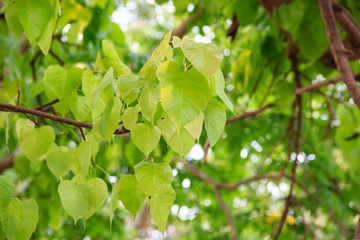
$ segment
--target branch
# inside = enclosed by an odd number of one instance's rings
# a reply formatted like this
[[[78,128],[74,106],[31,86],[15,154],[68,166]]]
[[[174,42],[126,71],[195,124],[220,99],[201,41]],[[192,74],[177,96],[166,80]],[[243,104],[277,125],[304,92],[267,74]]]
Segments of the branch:
[[[343,77],[339,76],[340,77],[337,77],[330,79],[318,82],[317,83],[306,86],[305,87],[297,88],[294,92],[295,95],[300,95],[306,92],[308,92],[318,88],[321,87],[340,82],[343,80]],[[360,80],[360,73],[356,73],[355,75],[354,73],[354,79],[358,81]]]
[[[220,192],[219,188],[215,187],[214,189],[215,195],[226,217],[228,224],[231,228],[230,239],[232,240],[236,240],[237,238],[237,234],[236,227],[234,221],[234,220],[231,215],[230,211],[228,207],[225,203]]]
[[[59,99],[56,99],[51,102],[35,108],[33,109],[38,110],[42,110],[49,106],[50,106],[57,103],[58,101],[59,103]]]
[[[37,110],[34,109],[17,106],[12,105],[3,103],[0,103],[0,111],[9,112],[17,112],[34,115],[50,119],[51,120],[60,122],[78,127],[82,127],[90,129],[92,129],[93,125],[93,124],[81,122],[51,114]],[[128,130],[124,128],[120,129],[116,129],[114,133],[115,134],[119,135],[124,134],[129,132],[129,130]]]
[[[12,167],[14,163],[14,160],[15,156],[19,150],[15,150],[15,151],[11,153],[11,154],[7,156],[2,160],[0,162],[0,174],[7,169]]]
[[[259,109],[241,114],[234,117],[228,118],[226,122],[226,125],[243,119],[249,117],[254,117],[260,113],[271,107],[276,106],[273,104],[268,104],[264,106],[259,108]]]
[[[336,24],[335,18],[332,6],[331,0],[319,0],[320,11],[323,19],[331,51],[336,63],[337,68],[340,72],[347,87],[348,91],[350,95],[353,99],[358,108],[360,109],[360,91],[356,83],[351,69],[349,64],[347,55],[348,51],[345,48],[340,38]]]

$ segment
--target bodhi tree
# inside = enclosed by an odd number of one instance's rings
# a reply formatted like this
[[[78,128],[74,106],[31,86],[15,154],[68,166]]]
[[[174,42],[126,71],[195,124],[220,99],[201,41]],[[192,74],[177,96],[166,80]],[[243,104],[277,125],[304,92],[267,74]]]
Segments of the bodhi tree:
[[[0,3],[0,156],[0,239],[60,238],[109,239],[161,238],[178,239],[339,239],[360,238],[359,201],[359,163],[360,91],[357,84],[360,68],[360,3],[355,0],[291,0],[166,1],[54,0],[6,0]]]

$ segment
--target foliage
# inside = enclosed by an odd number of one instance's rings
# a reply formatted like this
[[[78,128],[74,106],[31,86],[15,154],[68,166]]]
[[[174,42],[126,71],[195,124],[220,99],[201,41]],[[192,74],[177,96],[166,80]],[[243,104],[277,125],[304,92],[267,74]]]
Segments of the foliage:
[[[340,79],[325,80],[339,75],[331,52],[317,1],[243,1],[239,0],[179,1],[41,0],[0,0],[0,153],[0,173],[0,239],[58,238],[127,239],[164,236],[174,239],[259,239],[282,238],[346,239],[353,235],[357,219],[359,154],[359,113]],[[359,60],[356,35],[343,25],[337,11],[335,15],[344,30],[339,33],[346,47],[352,50],[350,60]],[[353,24],[359,24],[360,4],[355,0],[332,3],[348,12]],[[360,72],[359,61],[349,61],[353,72]],[[126,26],[118,18],[123,14],[131,20]],[[150,213],[158,231],[149,219]],[[322,88],[314,85],[325,81]],[[306,84],[311,87],[309,91],[303,89]],[[11,165],[5,166],[8,157]]]

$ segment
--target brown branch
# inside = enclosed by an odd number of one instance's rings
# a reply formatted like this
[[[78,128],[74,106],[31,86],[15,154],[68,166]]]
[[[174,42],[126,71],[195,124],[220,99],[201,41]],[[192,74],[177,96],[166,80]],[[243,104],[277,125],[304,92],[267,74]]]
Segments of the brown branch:
[[[260,113],[271,107],[276,106],[273,104],[268,104],[264,106],[259,108],[259,109],[241,114],[234,117],[228,118],[226,122],[226,125],[243,119],[249,117],[254,117]]]
[[[36,110],[42,110],[49,106],[50,106],[57,103],[58,101],[59,103],[59,99],[56,99],[48,103],[38,107],[34,108]]]
[[[65,63],[61,58],[50,49],[49,52],[58,62],[62,67]]]
[[[20,88],[18,82],[17,85],[17,94],[18,92],[17,96],[18,94],[17,99],[17,106],[19,106],[20,102]]]
[[[203,149],[204,153],[203,160],[203,164],[207,164],[207,157],[210,146],[210,143],[208,138],[207,138],[204,145]]]
[[[230,211],[228,207],[225,203],[223,199],[220,191],[218,187],[215,187],[214,190],[215,195],[219,203],[219,204],[223,211],[226,217],[228,224],[231,228],[230,239],[232,240],[236,240],[237,238],[237,233],[235,224],[234,220],[231,215]]]
[[[294,92],[295,95],[300,95],[306,92],[308,92],[318,88],[323,87],[328,85],[337,83],[342,81],[344,79],[340,76],[334,78],[318,82],[314,84],[310,84],[310,85],[299,88],[297,88]],[[360,80],[360,73],[356,73],[355,75],[354,73],[354,79],[358,81]]]
[[[82,127],[91,129],[93,126],[93,124],[81,122],[51,114],[37,110],[34,109],[17,106],[12,105],[3,103],[0,103],[0,111],[11,112],[16,112],[34,115],[50,119],[51,120],[60,122],[78,127]],[[129,132],[129,130],[123,128],[121,129],[116,129],[114,133],[115,134],[119,135],[124,134]]]
[[[12,167],[14,163],[14,160],[16,155],[19,150],[16,150],[4,158],[0,161],[0,174],[7,169]]]
[[[335,18],[332,6],[331,0],[319,0],[320,11],[322,16],[326,31],[326,32],[330,46],[331,51],[336,63],[337,68],[340,72],[347,87],[348,91],[350,95],[353,99],[358,108],[360,109],[360,91],[356,83],[351,69],[348,61],[347,52],[348,52],[345,48],[340,38],[336,24]]]
[[[79,127],[80,132],[84,141],[86,140],[86,137],[82,127]]]

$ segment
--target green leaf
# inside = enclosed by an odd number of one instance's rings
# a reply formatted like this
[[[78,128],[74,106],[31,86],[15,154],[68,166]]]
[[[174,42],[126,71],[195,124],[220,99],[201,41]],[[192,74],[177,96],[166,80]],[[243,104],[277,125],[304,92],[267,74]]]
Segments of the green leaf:
[[[51,172],[53,174],[59,179],[63,176],[68,173],[71,168],[73,163],[73,159],[71,155],[66,151],[62,151],[59,147],[57,151],[53,151],[47,155],[46,160],[47,165]]]
[[[209,103],[205,110],[205,128],[207,132],[211,147],[215,145],[224,129],[226,122],[226,115],[224,107],[219,101],[212,99]]]
[[[126,129],[131,130],[136,125],[138,118],[139,108],[137,107],[130,107],[126,108],[123,114],[123,124]]]
[[[103,50],[105,55],[105,59],[103,61],[104,64],[108,69],[112,67],[114,70],[114,76],[117,77],[124,74],[130,74],[131,72],[131,70],[121,61],[119,56],[117,52],[110,42],[106,40],[103,40],[102,43]]]
[[[86,185],[88,186],[84,188],[86,189],[84,192],[85,197],[89,205],[89,209],[85,216],[83,217],[84,221],[90,218],[102,205],[105,201],[107,196],[108,190],[106,183],[102,179],[98,178],[92,178],[85,183],[81,184],[81,187],[85,187],[83,186]]]
[[[182,41],[179,37],[175,36],[173,36],[172,43],[174,48],[177,48],[181,46]]]
[[[140,73],[144,76],[150,80],[154,80],[156,76],[156,71],[157,69],[164,59],[166,55],[166,51],[169,46],[169,42],[171,37],[172,29],[170,29],[163,39],[159,45],[154,51],[151,56],[142,68],[141,67]]]
[[[151,82],[148,82],[142,91],[142,92],[138,100],[139,104],[141,108],[141,113],[144,118],[149,121],[152,122],[160,99],[160,86],[159,84],[155,84]]]
[[[152,215],[154,221],[160,231],[164,234],[166,227],[167,220],[171,210],[175,197],[175,191],[171,188],[173,187],[169,187],[168,189],[156,198],[150,200],[150,211]]]
[[[16,36],[16,37],[20,37],[21,35],[24,31],[18,19],[18,15],[16,7],[16,5],[12,3],[11,3],[7,5],[5,13],[5,17],[8,28],[12,34]]]
[[[215,79],[216,83],[216,93],[229,109],[234,113],[234,107],[232,103],[228,97],[227,96],[224,90],[225,86],[225,82],[223,74],[220,68],[219,68],[213,77]]]
[[[204,120],[204,116],[201,112],[197,117],[194,118],[191,122],[187,123],[184,127],[192,136],[198,140],[199,140],[202,130]]]
[[[23,140],[25,136],[29,134],[35,127],[35,124],[31,121],[28,119],[21,118],[17,120],[16,125],[16,131],[19,142]]]
[[[9,177],[0,175],[0,219],[2,222],[2,218],[7,209],[10,202],[15,193],[15,186]]]
[[[10,201],[6,210],[2,215],[2,224],[3,230],[5,234],[9,240],[13,240],[17,239],[16,236],[19,231],[23,221],[24,210],[23,210],[21,201],[17,198],[12,198]]]
[[[46,69],[44,77],[44,82],[45,92],[47,96],[51,99],[54,95],[61,101],[67,96],[71,94],[76,92],[78,87],[81,85],[83,70],[79,68],[72,68],[67,70],[62,67],[58,65],[52,65]]]
[[[86,176],[89,170],[89,168],[92,155],[93,157],[98,152],[99,146],[99,142],[97,137],[93,134],[88,134],[86,140],[80,143],[78,152],[80,168],[81,168],[81,173],[85,176]]]
[[[302,21],[304,15],[306,11],[306,2],[305,2],[301,0],[295,0],[288,4],[284,4],[279,7],[275,15],[275,20],[276,18],[279,22],[280,20],[281,25],[285,30],[289,32],[294,36],[300,25]]]
[[[32,44],[35,39],[41,35],[45,28],[47,24],[51,19],[51,15],[52,11],[51,10],[50,1],[46,0],[28,1],[30,0],[17,0],[15,4],[17,9],[18,18],[24,30],[27,37]]]
[[[118,193],[118,181],[117,181],[113,184],[110,200],[110,230],[112,225],[112,220],[114,216],[114,213],[117,208],[119,204]]]
[[[183,129],[180,130],[180,132],[175,132],[177,133],[173,134],[171,138],[167,141],[170,147],[181,156],[186,156],[190,151],[194,144],[195,139],[188,131],[183,128]]]
[[[147,162],[142,162],[134,166],[136,179],[138,183],[140,188],[145,194],[147,196],[154,198],[158,197],[162,193],[170,186],[173,178],[171,167],[166,163],[159,163],[159,164]]]
[[[173,135],[176,131],[176,127],[172,121],[166,116],[161,119],[158,120],[157,125],[159,128],[165,140],[168,142]]]
[[[105,88],[109,86],[114,79],[113,74],[113,68],[110,68],[106,73],[103,78],[98,85],[92,95],[93,102],[92,103],[91,107],[95,107],[94,106],[100,95]]]
[[[63,180],[65,181],[61,181],[58,188],[58,192],[60,196],[61,202],[64,208],[69,215],[74,219],[74,220],[76,224],[77,220],[85,216],[89,210],[91,208],[90,207],[87,200],[85,196],[85,190],[89,190],[83,186],[80,186],[83,184],[75,185],[72,181],[68,180]]]
[[[141,190],[135,176],[133,175],[127,175],[129,174],[122,176],[119,181],[118,194],[118,196],[121,201],[127,210],[130,211],[134,218],[135,220],[136,215],[142,204],[143,203],[146,196],[145,195]]]
[[[118,79],[118,87],[120,92],[120,96],[123,101],[127,104],[129,105],[130,104],[136,100],[140,92],[140,87],[141,89],[144,85],[144,80],[142,79],[138,76],[134,74],[123,74],[125,75],[121,75]]]
[[[59,4],[58,0],[50,0],[51,10],[51,19],[47,24],[44,30],[40,36],[37,40],[39,46],[42,52],[46,55],[48,54],[51,44],[53,32],[54,32],[56,26],[57,16],[57,15],[59,11]]]
[[[115,97],[111,98],[107,104],[106,103],[105,109],[102,115],[99,128],[102,139],[109,142],[114,133],[117,128],[120,116],[120,108],[121,103],[119,99]]]
[[[138,123],[132,128],[131,135],[134,143],[147,157],[151,151],[155,148],[159,141],[161,136],[161,133],[157,126],[151,127],[150,127],[143,123]]]
[[[39,220],[38,211],[39,211],[38,206],[35,200],[31,199],[29,199],[22,203],[23,215],[21,224],[16,235],[16,239],[21,240],[26,239],[30,239],[33,232],[35,232],[38,220]]]
[[[180,66],[171,60],[160,65],[157,71],[157,76],[161,84],[161,102],[164,110],[172,121],[174,122],[178,130],[188,123],[201,113],[205,108],[213,93],[210,82],[208,79],[201,74],[194,68],[187,71],[181,71]]]
[[[89,107],[87,103],[86,97],[82,96],[78,96],[77,94],[74,94],[76,100],[72,103],[70,107],[71,111],[74,115],[76,120],[79,121],[84,122],[88,120],[90,116],[90,111]]]
[[[55,139],[55,133],[52,127],[48,126],[44,126],[39,128],[34,128],[34,124],[31,124],[28,122],[23,125],[20,125],[25,121],[19,119],[16,127],[21,127],[17,131],[18,139],[21,147],[25,155],[31,160],[39,160],[46,154],[52,143]]]
[[[223,56],[221,49],[212,43],[207,43],[205,44],[201,43],[197,43],[185,37],[182,42],[181,48],[185,56],[192,64],[198,71],[206,77],[209,78],[214,75],[217,70],[220,66]]]

